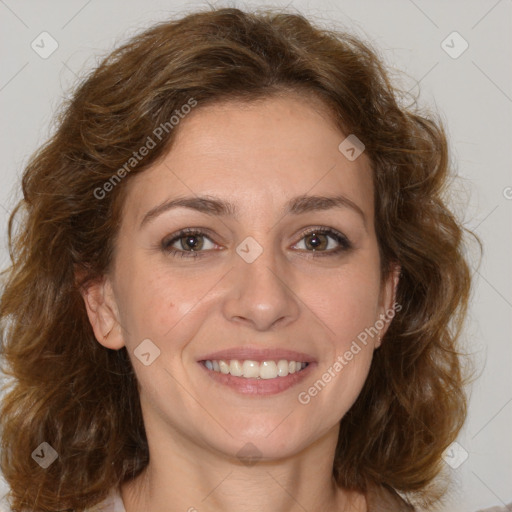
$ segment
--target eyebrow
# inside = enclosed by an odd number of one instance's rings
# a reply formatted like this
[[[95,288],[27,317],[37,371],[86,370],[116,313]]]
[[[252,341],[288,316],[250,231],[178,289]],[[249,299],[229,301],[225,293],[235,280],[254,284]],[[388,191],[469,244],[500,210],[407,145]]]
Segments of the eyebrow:
[[[188,196],[167,200],[151,209],[144,215],[140,224],[139,229],[152,220],[167,211],[178,208],[188,208],[208,215],[225,217],[229,216],[237,220],[239,213],[237,206],[233,203],[227,200],[223,200],[210,196]],[[324,211],[332,209],[343,209],[347,208],[353,210],[361,216],[366,230],[366,217],[362,209],[355,203],[344,195],[328,196],[306,195],[300,195],[289,200],[285,205],[283,211],[284,215],[291,214],[298,215],[315,211]]]

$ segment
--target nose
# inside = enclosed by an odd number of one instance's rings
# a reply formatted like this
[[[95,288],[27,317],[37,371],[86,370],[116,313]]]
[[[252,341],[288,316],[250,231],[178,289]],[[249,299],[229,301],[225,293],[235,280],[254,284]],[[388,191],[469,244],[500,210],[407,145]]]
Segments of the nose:
[[[286,262],[279,260],[271,250],[263,250],[262,254],[254,261],[249,263],[237,255],[235,261],[235,268],[229,273],[230,279],[228,293],[223,304],[223,314],[228,321],[246,325],[258,331],[270,330],[279,324],[281,328],[293,322],[298,318],[300,310],[298,297],[293,289],[293,284],[288,282],[292,273],[286,271]]]

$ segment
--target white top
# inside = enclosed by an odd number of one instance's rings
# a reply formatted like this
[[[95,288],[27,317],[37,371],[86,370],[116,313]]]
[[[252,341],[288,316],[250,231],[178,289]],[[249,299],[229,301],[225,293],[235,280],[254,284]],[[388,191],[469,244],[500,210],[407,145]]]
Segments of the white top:
[[[100,503],[88,509],[84,512],[126,512],[121,496],[117,488],[112,488],[108,496]]]
[[[117,488],[113,488],[110,492],[106,499],[100,503],[92,507],[87,509],[86,512],[126,512],[121,496]],[[480,510],[476,512],[512,512],[512,503],[511,503],[504,507],[494,507],[483,510]]]

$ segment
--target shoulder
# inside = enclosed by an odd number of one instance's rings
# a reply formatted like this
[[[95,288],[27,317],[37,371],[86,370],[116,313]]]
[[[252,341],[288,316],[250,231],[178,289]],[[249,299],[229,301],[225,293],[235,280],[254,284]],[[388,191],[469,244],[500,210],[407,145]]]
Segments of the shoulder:
[[[512,512],[512,502],[502,507],[501,506],[497,506],[485,509],[481,509],[476,512]]]
[[[369,488],[366,494],[367,504],[367,512],[414,512],[414,507],[406,502],[395,490],[388,486],[378,486],[376,485]]]
[[[88,508],[85,512],[126,512],[124,506],[119,489],[117,488],[112,488],[107,497],[103,501],[92,507]]]

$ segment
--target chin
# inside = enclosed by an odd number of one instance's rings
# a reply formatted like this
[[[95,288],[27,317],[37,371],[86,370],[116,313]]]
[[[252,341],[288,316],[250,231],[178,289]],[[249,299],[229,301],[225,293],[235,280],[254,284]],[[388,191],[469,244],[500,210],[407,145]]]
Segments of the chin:
[[[227,426],[227,430],[233,434],[233,438],[226,434],[223,439],[211,444],[218,450],[231,457],[238,458],[242,463],[258,461],[269,461],[288,458],[295,455],[314,443],[317,438],[313,433],[305,431],[304,424],[293,426],[282,420],[285,415],[280,418],[281,425],[267,422],[256,425],[248,423],[244,429],[238,424],[238,431]]]

